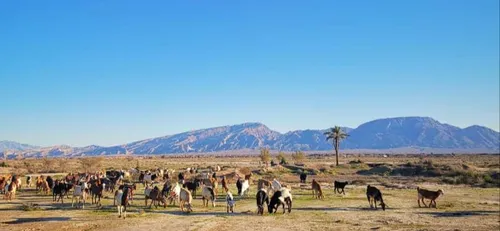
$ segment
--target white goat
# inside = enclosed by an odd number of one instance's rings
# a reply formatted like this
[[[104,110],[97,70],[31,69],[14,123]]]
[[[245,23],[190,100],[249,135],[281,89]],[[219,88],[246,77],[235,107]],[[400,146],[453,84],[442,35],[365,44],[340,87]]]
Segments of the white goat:
[[[273,191],[275,192],[280,190],[282,189],[282,185],[280,183],[277,179],[273,179],[271,186]]]
[[[212,206],[215,207],[215,194],[213,188],[209,186],[203,185],[202,188],[202,193],[203,206],[208,207],[208,202],[210,201],[212,202]],[[206,200],[206,205],[205,203]]]
[[[242,182],[242,186],[240,195],[239,195],[240,197],[244,195],[248,196],[249,186],[249,180],[245,180]]]
[[[187,212],[192,212],[192,199],[191,192],[186,189],[182,188],[181,189],[179,195],[179,197],[180,203],[179,203],[181,211],[185,212],[184,211],[184,206],[186,206]],[[185,205],[186,204],[188,205]]]
[[[174,203],[175,206],[175,202],[179,200],[180,193],[182,188],[181,187],[177,181],[176,184],[172,189],[168,198],[170,200],[170,204]]]
[[[76,198],[77,204],[77,208],[80,203],[83,202],[82,205],[82,209],[84,209],[85,201],[87,195],[84,189],[86,188],[86,183],[81,184],[83,185],[79,185],[75,186],[73,193],[72,200],[72,207],[74,207],[74,202]]]

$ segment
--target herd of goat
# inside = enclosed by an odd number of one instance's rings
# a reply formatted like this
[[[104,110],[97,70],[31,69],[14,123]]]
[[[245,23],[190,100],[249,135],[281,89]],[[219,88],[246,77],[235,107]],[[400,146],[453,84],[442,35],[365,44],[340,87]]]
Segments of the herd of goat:
[[[72,199],[72,206],[84,208],[88,196],[90,195],[92,204],[100,206],[104,191],[114,194],[113,206],[117,207],[119,217],[126,217],[127,208],[133,201],[134,193],[137,189],[136,183],[128,184],[123,180],[139,174],[138,181],[144,185],[145,206],[151,205],[167,207],[167,203],[175,205],[177,202],[182,212],[192,212],[192,202],[196,195],[197,190],[201,188],[201,198],[204,206],[208,207],[210,202],[214,208],[218,192],[219,182],[226,195],[225,200],[228,213],[233,213],[236,203],[232,193],[229,189],[229,182],[226,176],[217,177],[217,171],[221,171],[219,166],[214,171],[201,173],[193,168],[189,168],[185,171],[179,172],[175,179],[174,174],[175,170],[163,170],[159,169],[142,171],[133,168],[129,171],[119,170],[106,171],[106,173],[87,173],[69,174],[63,178],[55,180],[50,176],[45,177],[41,175],[34,179],[30,176],[26,176],[26,187],[32,187],[34,181],[37,193],[48,194],[52,193],[53,201],[64,203],[64,197]],[[271,181],[258,178],[256,199],[257,213],[262,215],[266,206],[269,213],[276,213],[280,205],[284,212],[290,213],[292,208],[292,196],[291,189],[280,183],[276,178]],[[9,200],[15,199],[16,191],[22,187],[21,177],[8,175],[0,178],[0,192],[4,193],[4,199]],[[366,195],[371,208],[377,209],[377,203],[385,210],[387,206],[384,201],[380,190],[368,184],[366,191]],[[436,199],[443,194],[443,190],[434,191],[417,188],[419,208],[421,202],[426,206],[424,199],[430,199],[428,207],[436,207]],[[248,197],[252,173],[241,177],[236,173],[237,196]],[[323,199],[324,195],[320,183],[313,178],[311,185],[313,198]],[[345,194],[345,188],[348,182],[333,181],[334,193]],[[301,183],[306,183],[307,173],[301,173],[299,177]],[[165,182],[161,188],[154,184],[161,181]],[[186,180],[188,174],[194,176]]]

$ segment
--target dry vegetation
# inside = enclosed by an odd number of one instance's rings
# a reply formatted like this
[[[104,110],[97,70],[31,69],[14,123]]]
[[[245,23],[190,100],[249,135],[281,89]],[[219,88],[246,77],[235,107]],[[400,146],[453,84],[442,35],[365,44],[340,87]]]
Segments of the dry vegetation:
[[[335,167],[335,158],[318,155],[301,156],[280,153],[265,159],[275,163],[268,166],[258,156],[248,157],[212,156],[202,157],[188,156],[122,157],[107,157],[64,159],[19,159],[0,162],[0,174],[17,174],[22,175],[44,173],[61,174],[65,173],[111,169],[128,169],[132,168],[147,169],[157,168],[182,169],[195,166],[202,169],[217,165],[222,167],[221,175],[234,176],[234,172],[245,174],[253,171],[253,180],[276,178],[292,187],[294,198],[292,213],[271,215],[266,212],[263,217],[256,215],[255,196],[255,183],[251,185],[249,199],[240,199],[236,196],[235,214],[227,214],[223,199],[225,195],[219,195],[216,208],[201,208],[201,198],[194,199],[194,213],[187,215],[181,213],[178,207],[148,209],[144,207],[143,187],[139,188],[127,219],[118,220],[116,208],[112,207],[112,194],[107,193],[103,202],[104,207],[86,206],[84,210],[72,209],[70,203],[53,203],[49,196],[36,194],[32,189],[23,189],[11,203],[0,199],[0,230],[176,230],[268,230],[478,230],[498,230],[500,226],[500,178],[500,155],[395,155],[385,158],[379,155],[351,155],[341,158],[340,166]],[[443,188],[445,195],[437,199],[437,208],[418,208],[416,186],[437,190]],[[367,183],[380,188],[388,207],[386,212],[370,210],[365,194]],[[325,196],[323,200],[313,199],[310,188],[312,179],[316,179],[322,186]],[[333,194],[333,180],[346,180],[350,183],[346,189],[346,196]],[[298,174],[304,170],[309,173],[306,185],[300,184]],[[235,194],[235,179],[232,177],[230,190]]]

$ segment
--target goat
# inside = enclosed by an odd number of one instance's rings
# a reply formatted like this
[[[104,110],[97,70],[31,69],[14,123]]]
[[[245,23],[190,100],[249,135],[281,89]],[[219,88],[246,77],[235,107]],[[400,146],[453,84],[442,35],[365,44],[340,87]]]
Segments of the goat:
[[[60,199],[62,204],[63,202],[64,204],[63,200],[64,196],[66,192],[66,183],[58,180],[56,180],[55,185],[52,191],[53,191],[53,200],[54,202],[58,202]]]
[[[181,188],[178,182],[176,182],[175,186],[170,190],[170,194],[168,198],[170,201],[169,205],[170,203],[171,205],[173,201],[175,206],[175,201],[178,201],[180,196]]]
[[[370,209],[371,207],[372,209],[374,204],[376,210],[377,208],[377,201],[380,201],[380,204],[383,210],[385,211],[386,205],[383,200],[382,195],[382,194],[379,189],[370,185],[368,185],[366,194],[370,205]]]
[[[181,211],[185,212],[184,211],[184,207],[185,205],[188,213],[193,211],[192,208],[192,197],[190,191],[186,190],[188,189],[181,188],[180,190],[179,197],[180,202],[179,204]]]
[[[278,180],[277,179],[273,179],[271,186],[272,186],[273,191],[277,191],[281,190],[282,186]]]
[[[164,208],[166,208],[166,201],[164,197],[162,196],[160,191],[158,187],[156,185],[153,189],[146,187],[144,191],[145,199],[145,206],[147,207],[148,198],[149,199],[151,199],[151,203],[149,207],[150,209],[154,202],[156,208],[158,204],[159,205],[160,202],[164,204]],[[155,203],[156,202],[158,203]]]
[[[425,189],[420,189],[422,188],[417,187],[418,197],[418,203],[419,207],[421,207],[420,202],[421,200],[425,207],[427,207],[427,206],[424,201],[424,197],[426,199],[430,199],[430,202],[428,207],[431,208],[434,203],[434,208],[437,208],[437,205],[435,200],[441,195],[444,195],[444,193],[442,189],[440,189],[437,191],[433,191]]]
[[[130,189],[132,188],[127,187],[123,187],[123,189],[120,188],[115,195],[115,200],[114,200],[117,205],[118,215],[119,213],[119,219],[122,215],[123,212],[123,216],[124,220],[126,216],[126,211],[128,204],[128,199],[130,195]]]
[[[0,180],[0,192],[5,193],[5,192],[7,189],[7,179],[4,177],[3,176]]]
[[[32,187],[32,177],[31,176],[27,176],[26,181],[26,182],[28,188]]]
[[[15,176],[11,179],[13,180],[11,181],[16,183],[16,188],[17,190],[21,190],[22,186],[22,182],[21,178],[19,178],[16,176]]]
[[[304,172],[303,171],[300,175],[300,183],[306,183],[307,174]]]
[[[162,196],[167,197],[169,194],[172,188],[172,186],[170,180],[168,180],[164,183],[161,193]]]
[[[227,212],[228,214],[231,210],[231,213],[234,213],[234,209],[235,203],[232,193],[228,191],[226,197],[227,208]]]
[[[238,194],[241,198],[244,195],[248,195],[249,187],[249,180],[247,179],[242,182],[241,183],[241,179],[238,179],[237,183],[236,183],[238,190]]]
[[[103,193],[105,186],[99,179],[92,184],[91,185],[90,189],[91,195],[91,203],[94,204],[94,202],[99,206],[101,206],[101,198],[103,195]]]
[[[15,182],[11,182],[8,186],[6,186],[7,189],[5,193],[4,198],[5,199],[9,201],[12,201],[10,200],[15,199],[15,195],[17,190],[17,184]]]
[[[187,189],[192,192],[193,198],[196,198],[196,193],[197,189],[200,185],[200,181],[199,180],[195,178],[192,182],[185,182],[182,186],[182,187]]]
[[[179,171],[178,177],[178,181],[182,184],[186,183],[183,181],[185,180],[184,173],[180,172]]]
[[[157,178],[159,176],[156,174],[146,174],[145,176],[144,174],[143,182],[142,182],[145,187],[148,184],[153,184]]]
[[[203,206],[208,207],[208,202],[211,201],[212,203],[212,207],[215,207],[215,194],[213,188],[209,186],[203,185],[202,188],[202,194]],[[206,201],[206,205],[205,203]]]
[[[258,190],[263,189],[272,188],[272,183],[270,181],[263,179],[259,179],[257,184],[258,186],[257,190],[258,188]]]
[[[312,181],[312,192],[313,198],[322,199],[324,198],[323,192],[322,191],[321,186],[314,178]]]
[[[122,190],[122,193],[125,188],[128,188],[128,197],[127,201],[128,205],[132,204],[134,193],[134,192],[136,189],[136,185],[135,183],[131,185],[124,184],[126,185],[120,185],[118,188],[118,190]],[[114,199],[113,201],[113,206],[117,205],[116,204],[116,202]],[[115,197],[117,196],[118,192],[119,191],[115,191]]]
[[[218,182],[216,177],[212,177],[211,179],[210,177],[210,181],[214,191],[215,197],[217,197],[218,193]],[[215,172],[214,173],[215,175]]]
[[[221,184],[223,188],[226,193],[230,190],[228,188],[228,184],[227,180],[225,176],[223,176],[221,182]]]
[[[72,207],[74,207],[74,202],[76,198],[77,204],[77,208],[80,203],[82,203],[82,209],[84,209],[86,194],[85,189],[87,185],[85,182],[82,182],[74,188],[72,200]]]
[[[346,181],[344,182],[334,181],[334,193],[337,193],[337,191],[340,195],[341,191],[345,195],[344,187],[345,189],[345,186],[349,183]]]
[[[269,198],[267,193],[266,190],[262,189],[259,189],[256,196],[256,200],[258,209],[258,214],[263,215],[264,209],[264,205],[263,205],[265,202],[267,207],[269,204]]]
[[[279,191],[276,191],[271,198],[270,202],[268,205],[268,209],[269,213],[276,213],[279,206],[280,205],[282,205],[283,209],[283,214],[286,212],[285,208],[285,204],[288,210],[288,214],[289,213],[291,212],[292,204],[292,196],[290,192],[287,188],[284,188]]]
[[[49,189],[52,189],[54,186],[54,181],[52,177],[51,176],[47,176],[46,180],[45,180],[48,184]]]

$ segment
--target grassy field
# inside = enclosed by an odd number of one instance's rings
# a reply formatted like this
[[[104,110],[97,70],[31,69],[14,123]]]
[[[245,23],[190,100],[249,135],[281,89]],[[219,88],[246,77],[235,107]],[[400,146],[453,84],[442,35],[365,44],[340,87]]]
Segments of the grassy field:
[[[0,170],[4,173],[35,174],[42,172],[75,172],[83,169],[101,169],[138,167],[142,169],[158,167],[180,170],[194,165],[202,168],[219,165],[224,167],[219,175],[249,170],[254,172],[254,180],[261,178],[271,179],[275,177],[292,189],[293,207],[291,214],[271,214],[257,215],[255,202],[256,184],[251,184],[249,198],[237,198],[235,214],[227,214],[223,199],[225,195],[219,195],[216,208],[202,206],[201,198],[194,199],[194,213],[184,215],[176,205],[149,209],[145,207],[142,186],[138,189],[126,220],[118,218],[116,208],[112,206],[111,194],[106,194],[102,208],[87,203],[85,209],[71,208],[71,199],[65,199],[64,204],[52,202],[51,196],[37,194],[33,189],[22,189],[11,203],[0,199],[0,230],[271,230],[498,230],[500,226],[500,190],[498,186],[499,155],[465,155],[427,156],[423,158],[415,155],[406,155],[385,157],[366,155],[349,155],[338,168],[333,165],[333,157],[308,157],[304,167],[291,165],[263,168],[256,157],[219,157],[193,158],[185,157],[171,158],[167,157],[141,158],[124,157],[120,158],[98,158],[51,160],[8,160]],[[437,200],[437,208],[418,208],[416,186],[432,189],[443,189],[445,194]],[[386,211],[370,209],[365,193],[367,183],[380,188],[388,207]],[[325,200],[313,199],[310,189],[312,178],[320,182],[325,193]],[[348,180],[351,184],[346,187],[346,195],[333,194],[332,180]],[[300,185],[296,168],[302,168],[315,175],[308,176],[307,184]],[[235,194],[235,179],[231,179],[231,191]]]

